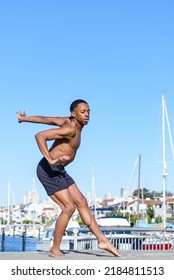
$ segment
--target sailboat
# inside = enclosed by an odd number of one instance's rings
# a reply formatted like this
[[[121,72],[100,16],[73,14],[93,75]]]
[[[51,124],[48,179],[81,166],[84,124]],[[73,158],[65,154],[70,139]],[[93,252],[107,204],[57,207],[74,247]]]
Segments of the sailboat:
[[[162,125],[162,163],[163,169],[162,167],[163,189],[163,206],[162,204],[163,210],[163,224],[162,226],[165,230],[166,228],[166,186],[168,173],[167,170],[166,151],[166,128],[167,128],[169,136],[170,144],[172,152],[173,160],[174,158],[174,149],[173,144],[171,131],[168,114],[167,110],[166,101],[163,93],[162,95],[162,117],[161,121]],[[138,187],[140,190],[140,183],[139,181]],[[140,169],[139,171],[139,179],[140,177]],[[140,158],[139,161],[140,163]],[[139,194],[138,197],[139,199]],[[161,164],[161,161],[160,162]],[[140,164],[139,165],[140,167]],[[140,179],[139,180],[140,182]]]
[[[170,126],[168,115],[165,98],[163,93],[162,98],[162,145],[163,163],[163,200],[163,224],[164,230],[166,227],[166,180],[168,175],[167,170],[166,153],[166,143],[165,126],[167,123],[167,129],[168,127],[169,138],[172,152],[173,160],[174,158],[174,150],[172,138]]]
[[[165,228],[166,230],[166,183],[168,174],[167,171],[166,151],[166,132],[165,134],[166,128],[166,123],[167,125],[168,132],[169,134],[169,138],[172,152],[173,160],[174,158],[174,151],[172,138],[169,120],[168,115],[165,98],[163,93],[162,98],[162,160],[163,168],[162,172],[163,182],[163,222],[162,226],[164,230],[163,235],[163,236],[158,239],[155,245],[154,244],[153,240],[149,239],[144,241],[143,244],[143,249],[146,250],[170,250],[173,248],[173,244],[171,238],[167,238]]]

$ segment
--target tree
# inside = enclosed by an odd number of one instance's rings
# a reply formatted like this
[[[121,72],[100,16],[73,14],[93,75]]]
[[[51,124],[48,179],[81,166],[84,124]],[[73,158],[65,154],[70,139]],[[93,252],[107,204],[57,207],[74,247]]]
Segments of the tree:
[[[162,217],[161,216],[157,216],[155,219],[155,223],[158,223],[156,224],[161,223],[162,223]]]
[[[148,217],[150,217],[150,219],[154,218],[154,210],[152,205],[147,205],[147,209],[146,214],[147,212]]]
[[[144,188],[142,189],[140,189],[140,193],[139,198],[140,198],[143,199],[141,198],[147,199],[145,198],[150,198],[150,193],[148,189]],[[133,196],[137,197],[138,195],[138,189],[133,192]]]
[[[33,222],[31,220],[27,219],[25,220],[23,220],[23,224],[31,224]]]
[[[2,225],[7,224],[7,220],[5,220],[5,219],[1,217],[0,220],[0,224],[4,224]]]
[[[140,197],[138,197],[142,199],[143,197],[144,199],[148,198],[153,199],[159,197],[163,197],[163,192],[161,191],[162,192],[158,192],[154,190],[151,192],[146,188],[140,188]],[[136,189],[135,191],[134,189],[133,196],[137,197],[138,195],[138,189]],[[166,191],[166,196],[173,196],[172,192],[168,191]]]

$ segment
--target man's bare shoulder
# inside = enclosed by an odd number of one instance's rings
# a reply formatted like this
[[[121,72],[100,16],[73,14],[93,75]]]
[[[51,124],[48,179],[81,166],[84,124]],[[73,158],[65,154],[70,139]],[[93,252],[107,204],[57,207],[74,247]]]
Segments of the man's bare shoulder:
[[[64,123],[63,127],[67,127],[68,128],[72,131],[76,131],[76,125],[72,118],[71,117],[67,117],[67,119],[65,116]]]
[[[70,123],[70,117],[58,117],[60,116],[52,118],[53,121],[55,125],[57,125],[61,127]]]

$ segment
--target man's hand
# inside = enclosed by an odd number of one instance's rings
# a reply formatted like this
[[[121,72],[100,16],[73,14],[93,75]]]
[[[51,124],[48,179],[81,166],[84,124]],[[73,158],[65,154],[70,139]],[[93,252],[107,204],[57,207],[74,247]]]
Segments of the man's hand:
[[[49,160],[49,163],[52,165],[63,165],[67,163],[67,161],[71,158],[68,156],[63,156],[57,159],[53,159]]]
[[[26,114],[25,111],[21,112],[22,111],[17,111],[19,112],[15,112],[17,113],[18,121],[20,124],[23,120],[25,116],[26,118]]]

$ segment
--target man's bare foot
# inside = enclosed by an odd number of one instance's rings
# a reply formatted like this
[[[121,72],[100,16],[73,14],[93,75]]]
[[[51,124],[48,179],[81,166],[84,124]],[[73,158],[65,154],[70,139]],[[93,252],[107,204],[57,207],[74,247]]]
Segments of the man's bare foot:
[[[98,247],[103,250],[105,250],[113,254],[114,256],[119,257],[121,256],[114,246],[108,241],[109,242],[99,242]]]
[[[64,257],[63,253],[59,250],[57,250],[55,251],[51,249],[48,254],[49,257],[56,258],[64,258]]]

